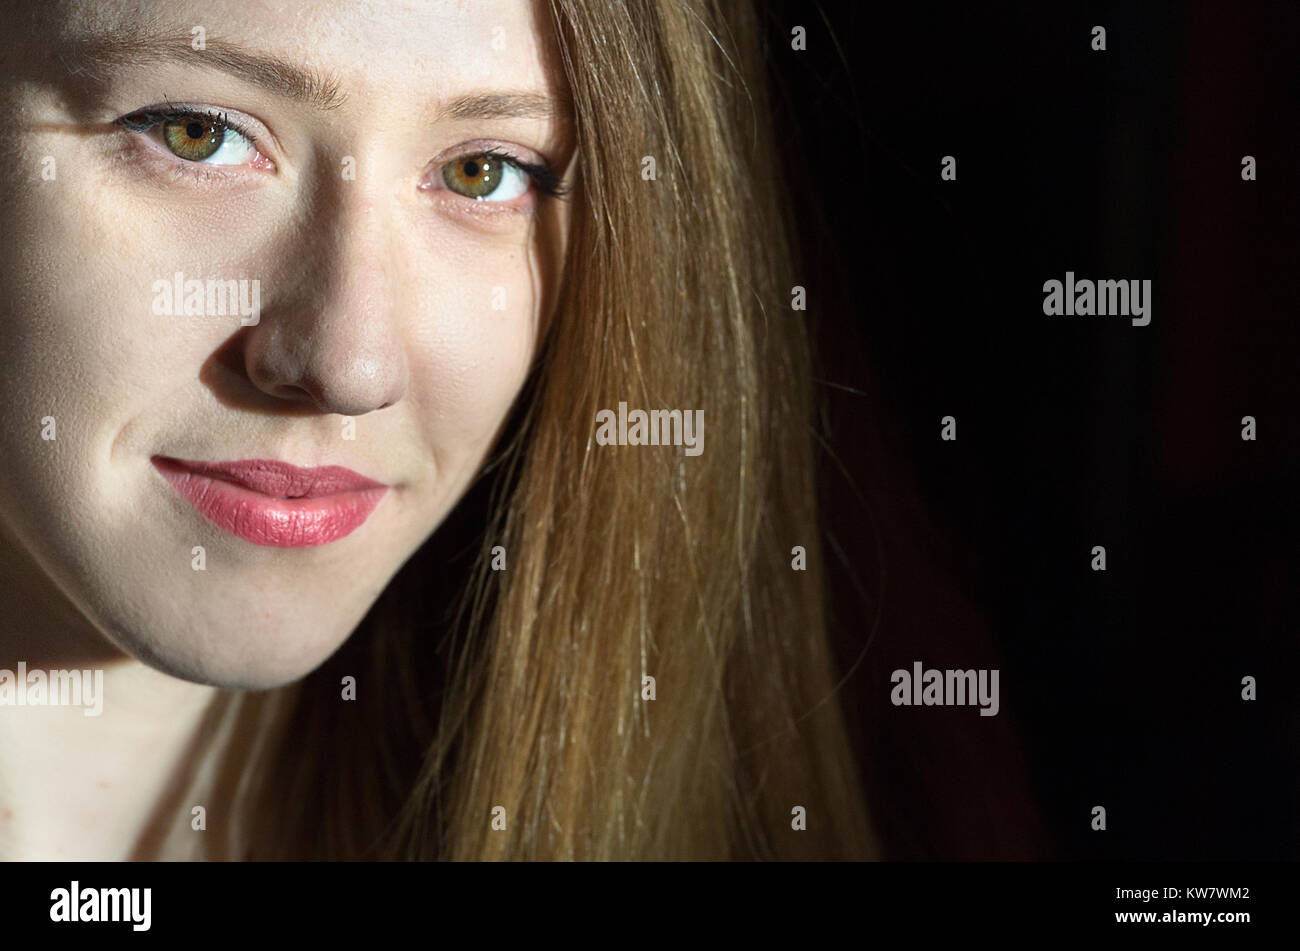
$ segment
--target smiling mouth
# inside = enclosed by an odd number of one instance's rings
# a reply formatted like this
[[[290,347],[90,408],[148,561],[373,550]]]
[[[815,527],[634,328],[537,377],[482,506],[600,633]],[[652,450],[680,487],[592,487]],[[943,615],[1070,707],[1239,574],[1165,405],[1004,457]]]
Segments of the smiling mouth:
[[[253,544],[270,547],[308,547],[328,544],[350,534],[364,524],[390,487],[341,466],[305,468],[274,460],[256,459],[225,462],[188,461],[157,455],[150,459],[157,471],[196,511],[218,527]]]

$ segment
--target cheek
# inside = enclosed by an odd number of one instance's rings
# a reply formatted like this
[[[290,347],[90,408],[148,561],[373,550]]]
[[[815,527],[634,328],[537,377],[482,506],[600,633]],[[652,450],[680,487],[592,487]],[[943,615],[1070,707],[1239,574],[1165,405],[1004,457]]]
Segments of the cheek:
[[[89,460],[107,453],[112,434],[140,403],[156,397],[156,389],[183,364],[174,351],[177,335],[169,328],[160,328],[150,313],[150,285],[154,270],[123,228],[107,231],[93,203],[72,190],[75,184],[62,178],[47,191],[32,189],[5,205],[21,238],[0,263],[7,292],[0,303],[0,335],[5,339],[4,371],[0,376],[0,402],[24,424],[6,435],[19,443],[5,446],[13,465],[43,467],[61,457],[73,480],[90,471]],[[57,423],[58,441],[42,447],[52,451],[32,452],[31,436],[39,419],[49,416]]]
[[[411,398],[425,422],[429,438],[443,457],[452,456],[475,461],[488,447],[527,376],[536,349],[540,302],[536,256],[520,247],[475,247],[472,243],[466,248],[429,257],[438,264],[421,269],[420,302],[412,348]]]
[[[212,233],[189,234],[172,216],[108,200],[113,193],[100,182],[77,175],[77,165],[69,162],[57,181],[5,194],[4,209],[21,240],[0,261],[6,293],[0,305],[0,332],[7,342],[0,397],[7,406],[21,406],[58,416],[60,412],[93,444],[98,436],[113,432],[127,418],[192,382],[196,366],[232,331],[228,324],[153,313],[155,281],[170,281],[174,272],[207,273],[214,269],[212,249],[223,245]]]

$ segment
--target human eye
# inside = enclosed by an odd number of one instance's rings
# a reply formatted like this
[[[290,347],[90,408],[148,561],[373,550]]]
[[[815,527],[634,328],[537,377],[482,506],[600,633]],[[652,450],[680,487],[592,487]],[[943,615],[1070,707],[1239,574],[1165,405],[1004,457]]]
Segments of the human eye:
[[[130,132],[155,143],[171,155],[187,163],[212,166],[246,166],[272,170],[275,165],[259,150],[255,137],[236,119],[224,112],[181,106],[165,106],[139,110],[116,120],[116,124]]]
[[[557,197],[562,194],[559,178],[546,162],[528,162],[500,147],[489,148],[464,152],[443,163],[435,170],[430,187],[436,190],[444,189],[464,198],[480,202],[506,203],[515,202],[534,191],[546,196]]]

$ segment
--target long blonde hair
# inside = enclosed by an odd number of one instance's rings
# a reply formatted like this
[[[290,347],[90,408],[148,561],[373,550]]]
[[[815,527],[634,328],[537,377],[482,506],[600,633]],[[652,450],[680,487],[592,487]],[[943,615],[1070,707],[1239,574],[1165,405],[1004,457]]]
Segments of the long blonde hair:
[[[574,109],[579,149],[570,242],[547,339],[488,472],[444,528],[403,569],[344,648],[305,680],[277,691],[227,695],[202,741],[228,750],[210,780],[207,855],[218,858],[618,859],[871,858],[878,853],[841,717],[826,635],[814,482],[809,345],[789,292],[797,284],[765,91],[759,24],[749,4],[710,0],[550,0],[549,7]],[[596,413],[624,401],[633,407],[704,410],[704,453],[689,457],[675,446],[599,446],[593,441]],[[490,571],[492,546],[504,547],[508,570]],[[340,681],[355,676],[357,699],[342,701]],[[808,571],[792,570],[795,546],[806,549]],[[658,166],[653,180],[642,176],[646,155]]]

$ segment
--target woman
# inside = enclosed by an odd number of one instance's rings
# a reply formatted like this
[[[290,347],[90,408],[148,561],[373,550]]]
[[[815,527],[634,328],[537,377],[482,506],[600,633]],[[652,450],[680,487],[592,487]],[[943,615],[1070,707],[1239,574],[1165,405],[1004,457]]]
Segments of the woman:
[[[877,854],[841,719],[826,638],[813,480],[807,343],[790,295],[799,278],[787,242],[754,13],[744,3],[394,3],[377,17],[354,4],[309,0],[281,12],[209,0],[23,2],[4,41],[6,158],[0,201],[12,237],[4,255],[3,473],[0,478],[5,667],[103,673],[102,713],[41,703],[7,707],[0,718],[0,852],[5,858],[504,859],[866,858]],[[632,413],[663,411],[651,440]]]

